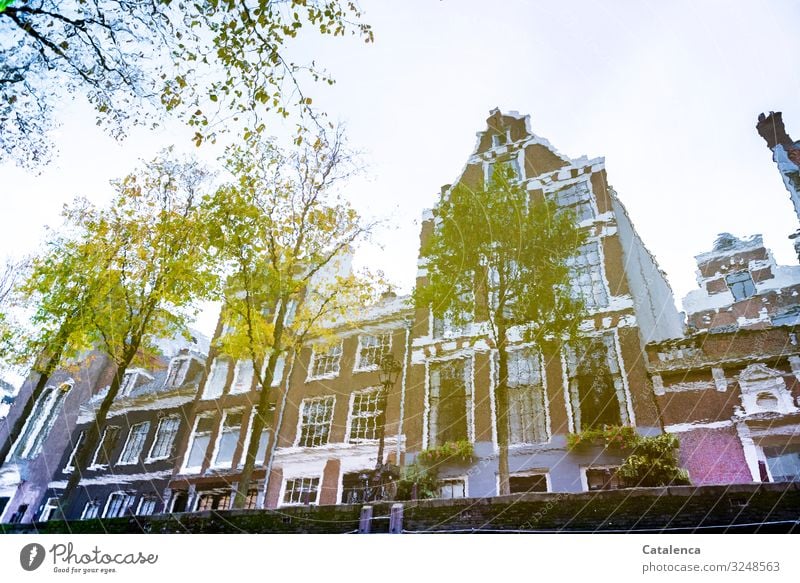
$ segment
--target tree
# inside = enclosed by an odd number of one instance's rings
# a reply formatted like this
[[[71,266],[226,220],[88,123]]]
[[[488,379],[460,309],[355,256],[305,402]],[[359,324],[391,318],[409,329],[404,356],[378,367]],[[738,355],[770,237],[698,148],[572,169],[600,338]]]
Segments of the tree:
[[[89,344],[108,356],[114,368],[112,381],[76,454],[75,471],[70,476],[62,496],[62,509],[69,507],[71,494],[78,483],[98,442],[110,408],[118,393],[125,370],[132,364],[140,362],[156,351],[154,340],[186,333],[187,326],[195,314],[193,307],[196,301],[210,296],[217,285],[204,227],[207,222],[202,215],[201,196],[209,175],[194,161],[173,161],[171,152],[167,151],[140,170],[115,183],[116,195],[109,208],[88,212],[84,208],[73,214],[74,221],[85,229],[83,243],[92,248],[112,248],[111,261],[96,275],[100,282],[90,302],[82,307],[88,324],[86,330]]]
[[[64,102],[66,93],[83,95],[95,109],[98,123],[119,140],[132,125],[150,123],[166,112],[174,112],[196,129],[194,140],[198,145],[232,125],[232,118],[248,116],[249,131],[264,131],[258,112],[272,110],[285,116],[293,105],[310,115],[312,101],[302,88],[307,80],[334,82],[316,63],[296,63],[288,56],[289,43],[304,30],[313,30],[322,35],[341,36],[347,33],[359,34],[369,43],[372,39],[372,28],[360,21],[362,15],[354,2],[339,0],[194,0],[17,0],[0,9],[0,117],[0,153],[30,168],[46,162],[52,151],[46,132],[54,127],[58,104]]]
[[[94,211],[86,201],[80,200],[64,213],[68,231],[61,234],[53,233],[43,253],[32,259],[27,273],[24,278],[12,291],[13,300],[19,309],[26,309],[30,314],[29,326],[8,322],[5,333],[10,342],[4,343],[4,359],[6,363],[25,369],[38,376],[34,387],[0,449],[0,464],[4,461],[21,433],[27,419],[53,372],[79,351],[88,347],[88,330],[91,325],[89,317],[91,307],[104,285],[103,275],[121,249],[122,243],[118,241],[103,245],[97,245],[87,238],[88,232],[74,220],[78,214],[89,216]]]
[[[302,146],[287,154],[271,142],[255,139],[245,145],[231,148],[225,164],[235,179],[207,200],[211,225],[217,226],[212,240],[226,261],[229,274],[222,317],[228,330],[220,339],[222,352],[232,357],[250,360],[260,395],[250,431],[249,443],[234,503],[236,509],[243,506],[255,465],[261,434],[266,426],[270,402],[270,392],[279,358],[291,358],[311,339],[324,341],[333,323],[341,323],[372,298],[373,287],[369,276],[352,274],[350,267],[353,245],[370,231],[353,208],[335,194],[336,188],[354,172],[353,159],[344,147],[341,131],[332,136],[303,141]]]
[[[574,215],[543,196],[533,197],[514,176],[510,166],[496,164],[488,184],[475,187],[461,182],[444,195],[435,212],[436,224],[430,237],[423,245],[421,256],[427,263],[427,282],[414,291],[416,306],[431,309],[435,318],[446,318],[458,325],[472,319],[488,321],[488,330],[498,354],[498,372],[495,394],[499,459],[500,495],[509,493],[508,472],[508,364],[509,328],[521,327],[525,339],[539,348],[574,337],[585,314],[584,302],[571,290],[569,259],[576,255],[586,235],[577,227]]]

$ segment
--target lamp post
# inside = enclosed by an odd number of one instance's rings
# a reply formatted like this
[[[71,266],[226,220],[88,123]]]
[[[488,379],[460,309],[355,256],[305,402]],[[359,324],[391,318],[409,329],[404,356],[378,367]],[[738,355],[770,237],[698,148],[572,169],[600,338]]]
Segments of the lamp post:
[[[393,387],[397,380],[398,375],[401,369],[400,363],[395,360],[391,352],[387,351],[382,354],[380,361],[379,378],[381,386],[379,398],[379,414],[377,420],[378,442],[378,452],[376,466],[373,476],[374,494],[377,499],[379,496],[380,488],[383,484],[385,467],[383,462],[384,452],[386,420],[386,408],[388,392]]]

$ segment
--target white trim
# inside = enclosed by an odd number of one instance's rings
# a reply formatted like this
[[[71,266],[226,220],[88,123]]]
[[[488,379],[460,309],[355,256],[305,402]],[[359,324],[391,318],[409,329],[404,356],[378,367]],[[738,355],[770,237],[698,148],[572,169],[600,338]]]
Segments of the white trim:
[[[376,393],[378,400],[376,404],[376,417],[380,416],[380,403],[381,391],[385,389],[379,385],[377,386],[372,386],[357,390],[350,393],[348,413],[345,430],[345,438],[344,442],[349,444],[368,443],[377,443],[379,438],[377,437],[370,439],[359,439],[353,440],[351,434],[355,400],[356,395],[365,395],[369,393]],[[376,434],[378,430],[376,420]]]
[[[353,374],[364,372],[376,371],[380,369],[380,363],[376,363],[366,367],[361,367],[362,336],[369,336],[378,339],[383,336],[388,337],[388,344],[386,345],[378,344],[377,347],[380,348],[378,354],[391,351],[393,342],[393,331],[380,330],[380,331],[358,333],[357,349],[355,354],[353,370]]]
[[[236,450],[241,438],[241,434],[245,419],[245,414],[246,408],[242,407],[236,407],[223,410],[223,414],[219,424],[217,433],[209,465],[210,470],[231,469],[237,467],[234,463],[236,460]],[[241,419],[236,440],[230,463],[218,463],[217,458],[223,435],[225,431],[225,423],[229,415],[241,414]]]
[[[664,427],[665,433],[679,433],[691,431],[699,429],[716,429],[734,426],[734,423],[731,419],[713,422],[692,422],[667,425]]]
[[[433,357],[426,359],[424,422],[423,441],[423,449],[428,449],[430,442],[429,427],[431,410],[430,403],[430,364],[448,362],[454,360],[465,360],[465,365],[470,367],[469,379],[465,378],[465,397],[470,399],[469,407],[465,402],[467,431],[467,440],[475,444],[475,351],[471,348],[462,348],[453,353],[439,357]]]
[[[469,476],[467,473],[462,475],[452,476],[440,476],[439,481],[440,484],[439,489],[439,497],[436,498],[441,500],[450,499],[460,499],[469,498]],[[453,497],[449,498],[445,498],[441,496],[441,483],[449,481],[462,481],[464,485],[464,498],[457,498]]]
[[[596,465],[583,465],[579,466],[579,472],[581,481],[582,491],[587,492],[589,491],[588,482],[587,471],[588,469],[597,470],[602,470],[619,469],[621,466],[621,464],[600,464]]]
[[[240,359],[235,362],[234,367],[233,376],[228,393],[231,394],[243,394],[249,392],[253,389],[255,378],[255,368],[251,359]],[[242,389],[236,390],[237,382],[241,373],[240,370],[243,363],[249,364],[252,368],[252,372],[250,374],[250,381],[249,385]]]
[[[181,416],[178,414],[171,414],[160,418],[157,426],[152,444],[148,451],[148,454],[144,461],[145,464],[161,460],[168,459],[174,447],[180,429],[181,421]],[[175,418],[178,422],[166,455],[156,457],[152,457],[153,451],[158,441],[162,426],[165,420],[171,420]]]
[[[343,354],[343,339],[340,339],[338,344],[339,352],[335,371],[330,372],[315,376],[313,373],[315,366],[316,357],[318,353],[316,347],[312,345],[310,348],[311,352],[309,359],[309,365],[305,382],[308,382],[320,380],[328,380],[336,378],[341,374],[341,361]],[[328,352],[338,345],[334,343],[328,347]]]
[[[188,464],[196,437],[196,433],[201,419],[213,419],[215,413],[211,412],[204,412],[196,416],[191,431],[189,435],[189,439],[180,471],[181,474],[190,473],[197,473],[201,471],[205,458],[205,454],[199,466],[188,466]],[[208,432],[210,443],[210,438],[213,433],[213,428]]]
[[[116,425],[106,425],[104,428],[103,433],[99,441],[98,445],[92,458],[92,462],[87,469],[91,470],[104,469],[111,465],[111,460],[110,458],[113,451],[107,452],[108,464],[98,464],[97,459],[103,446],[108,431],[111,427],[115,427],[117,430],[117,438],[118,438],[121,427]]]
[[[306,504],[300,503],[285,503],[284,500],[288,481],[294,481],[306,479],[311,480],[317,479],[319,480],[316,492],[316,497],[313,502],[309,501],[308,506],[318,506],[321,492],[323,485],[324,472],[316,475],[297,476],[295,477],[283,478],[279,495],[277,507],[283,507],[306,506]]]
[[[293,446],[296,447],[310,448],[319,447],[330,442],[331,429],[335,415],[336,395],[322,395],[320,396],[306,398],[302,400],[300,405],[295,438]],[[328,425],[328,437],[325,443],[314,446],[301,446],[300,442],[302,434],[303,414],[306,404],[318,401],[328,400],[328,399],[332,400],[331,411],[331,416]]]
[[[112,498],[115,496],[120,495],[125,497],[122,503],[128,502],[122,509],[120,514],[112,518],[124,517],[126,512],[132,507],[133,507],[136,500],[136,495],[123,491],[118,490],[110,493],[107,498],[105,506],[104,506],[101,518],[108,518],[108,513]]]
[[[224,355],[219,355],[214,358],[209,369],[209,372],[202,387],[201,400],[214,400],[225,394],[228,387],[227,381],[230,370],[232,359]],[[220,359],[226,363],[227,365],[225,376],[221,389],[218,394],[209,394],[209,385],[214,378],[214,375],[217,368],[217,364]]]
[[[130,426],[125,442],[116,463],[113,465],[118,466],[126,466],[137,465],[140,461],[146,443],[149,435],[151,422],[147,420]],[[144,439],[138,452],[136,452],[135,458],[133,461],[125,462],[123,460],[127,448],[129,444],[135,428],[142,426],[142,425],[146,425],[146,431],[145,429]]]

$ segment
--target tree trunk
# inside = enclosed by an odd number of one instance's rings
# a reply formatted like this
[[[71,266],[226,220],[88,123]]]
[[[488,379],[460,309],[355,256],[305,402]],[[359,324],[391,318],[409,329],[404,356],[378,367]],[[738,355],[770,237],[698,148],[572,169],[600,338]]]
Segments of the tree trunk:
[[[233,508],[240,509],[244,506],[255,466],[261,434],[266,425],[265,421],[269,406],[269,394],[272,384],[277,361],[280,356],[288,298],[283,298],[280,303],[273,335],[273,347],[270,353],[266,372],[262,380],[259,400],[253,420],[253,425],[250,431],[250,437],[244,465],[241,472],[234,500]],[[273,439],[277,439],[277,435],[273,435]]]
[[[498,461],[498,479],[499,483],[498,490],[499,495],[510,495],[508,450],[509,432],[508,407],[508,366],[507,343],[507,330],[502,315],[499,316],[497,329],[498,367],[498,377],[495,392],[497,423],[497,434],[499,454]]]
[[[74,503],[72,497],[88,465],[92,454],[96,449],[107,419],[108,412],[118,393],[124,373],[132,361],[138,349],[138,342],[135,349],[130,347],[124,354],[122,362],[117,363],[111,385],[96,414],[94,422],[90,426],[76,454],[73,464],[74,468],[61,496],[60,509],[66,519],[69,515],[69,511]]]

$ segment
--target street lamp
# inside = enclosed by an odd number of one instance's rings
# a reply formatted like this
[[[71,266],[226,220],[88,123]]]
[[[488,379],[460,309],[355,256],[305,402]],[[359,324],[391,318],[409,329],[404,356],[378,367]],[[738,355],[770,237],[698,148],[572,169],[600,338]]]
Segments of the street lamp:
[[[383,463],[384,452],[387,396],[389,391],[396,383],[398,375],[402,368],[400,363],[395,360],[391,352],[385,351],[380,358],[379,379],[381,385],[379,399],[379,413],[377,421],[378,439],[378,452],[376,466],[373,476],[375,498],[379,497],[380,488],[383,484],[385,467]]]

